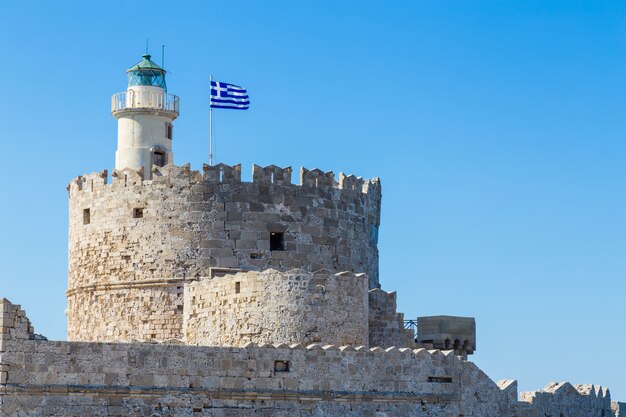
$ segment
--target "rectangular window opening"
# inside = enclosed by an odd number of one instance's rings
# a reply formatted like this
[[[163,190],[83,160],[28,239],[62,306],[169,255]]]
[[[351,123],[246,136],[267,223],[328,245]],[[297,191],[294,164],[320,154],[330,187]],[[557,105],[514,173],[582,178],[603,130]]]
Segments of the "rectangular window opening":
[[[239,282],[235,282],[235,294],[239,294],[241,289],[241,283]]]
[[[166,122],[165,124],[165,128],[166,138],[171,140],[173,137],[173,125],[170,123]]]
[[[451,383],[452,381],[452,377],[432,376],[430,377],[428,377],[428,382],[441,383]]]
[[[270,235],[270,250],[273,251],[283,251],[285,250],[284,241],[284,233],[282,232],[271,232]]]
[[[153,165],[157,166],[162,167],[166,165],[166,160],[165,153],[160,151],[155,151],[153,154]]]
[[[276,373],[283,372],[289,372],[289,361],[279,360],[278,360],[274,362],[274,370]]]
[[[133,211],[133,218],[143,218],[144,214],[144,209],[142,208],[134,208]]]
[[[90,213],[90,209],[88,208],[83,210],[83,224],[85,225],[90,224],[90,220],[91,218]]]

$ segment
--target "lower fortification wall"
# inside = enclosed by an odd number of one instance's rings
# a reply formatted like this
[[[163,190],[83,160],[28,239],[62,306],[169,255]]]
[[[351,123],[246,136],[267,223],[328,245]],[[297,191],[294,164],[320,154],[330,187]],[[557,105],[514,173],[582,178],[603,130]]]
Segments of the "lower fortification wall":
[[[499,398],[506,403],[506,394],[487,378],[482,389],[490,391],[479,396],[465,395],[463,381],[477,382],[473,374],[474,365],[463,361],[449,352],[403,349],[363,348],[310,345],[249,346],[234,348],[135,343],[53,342],[30,339],[33,330],[28,328],[18,310],[7,308],[0,346],[0,412],[10,416],[220,416],[315,416],[458,417],[466,406],[482,416],[502,416],[501,401],[485,402],[479,398]]]
[[[611,405],[608,390],[579,388],[572,390],[569,384],[529,395],[534,400],[517,402],[517,387],[514,381],[493,382],[476,366],[455,356],[451,351],[371,348],[327,345],[248,345],[244,347],[214,347],[136,343],[56,342],[37,339],[22,309],[1,298],[0,347],[0,416],[34,416],[63,417],[86,416],[135,417],[143,416],[282,417],[364,416],[383,417],[517,417],[543,416],[594,417],[620,416],[621,403]]]
[[[250,342],[259,343],[317,343],[341,345],[368,346],[368,279],[366,275],[347,272],[335,274],[325,271],[312,273],[301,270],[284,271],[268,270],[263,272],[249,271],[203,279],[186,284],[184,291],[184,322],[185,342],[192,345],[223,346],[242,346]]]

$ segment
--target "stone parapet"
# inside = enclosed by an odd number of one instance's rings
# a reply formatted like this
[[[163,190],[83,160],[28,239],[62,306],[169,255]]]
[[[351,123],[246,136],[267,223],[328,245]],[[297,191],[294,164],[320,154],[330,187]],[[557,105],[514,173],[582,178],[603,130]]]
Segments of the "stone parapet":
[[[542,417],[548,415],[565,415],[569,417],[606,416],[614,416],[619,410],[612,410],[610,394],[607,388],[591,384],[573,385],[567,382],[549,384],[541,390],[521,393],[520,398],[519,417]]]
[[[35,337],[34,330],[24,310],[22,310],[20,305],[13,304],[5,298],[0,298],[0,351],[3,350],[2,342],[9,339],[16,340],[27,340]]]
[[[397,312],[397,296],[396,292],[388,292],[381,289],[373,289],[368,292],[369,306],[369,312],[368,316],[369,326],[369,342],[371,346],[398,347],[414,347],[413,333],[412,330],[404,328],[404,315]]]

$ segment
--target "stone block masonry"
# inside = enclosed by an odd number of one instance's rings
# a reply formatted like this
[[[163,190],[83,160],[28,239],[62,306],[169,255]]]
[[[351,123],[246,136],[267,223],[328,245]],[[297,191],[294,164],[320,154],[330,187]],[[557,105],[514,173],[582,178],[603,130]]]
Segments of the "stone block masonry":
[[[542,416],[595,417],[622,416],[623,404],[611,403],[608,389],[589,385],[572,387],[569,383],[552,384],[540,392],[522,395],[522,402],[517,402],[517,384],[509,380],[494,383],[479,368],[449,351],[324,345],[248,345],[244,347],[212,347],[138,343],[56,342],[33,339],[32,328],[22,310],[2,298],[3,323],[0,356],[0,416],[66,417],[85,416],[136,417],[142,416],[283,417],[365,416],[380,417],[528,417]]]
[[[3,369],[8,369],[0,390],[0,410],[7,415],[56,416],[279,416],[362,416],[366,415],[456,417],[460,414],[463,384],[473,378],[475,365],[463,361],[448,352],[404,349],[389,349],[324,345],[248,345],[244,347],[201,347],[160,344],[122,344],[38,341],[12,338],[7,339],[0,357]],[[486,415],[499,415],[501,405],[484,403],[476,397],[467,395],[465,400],[472,403],[471,408]],[[484,383],[489,396],[506,399],[505,393],[487,379]]]
[[[414,345],[413,334],[412,330],[408,329],[404,329],[404,315],[397,312],[396,292],[387,292],[381,289],[371,289],[368,294],[369,308],[368,320],[369,322],[369,337],[370,345],[388,347],[394,346],[399,347],[410,347]]]
[[[519,417],[543,417],[547,415],[575,417],[600,416],[620,416],[619,411],[620,403],[611,403],[610,395],[607,388],[590,384],[574,385],[567,382],[550,383],[542,390],[522,393],[519,411]]]
[[[380,221],[380,184],[378,179],[366,180],[341,174],[337,183],[332,172],[301,169],[301,185],[291,185],[291,168],[254,166],[252,183],[241,182],[241,166],[204,166],[203,174],[187,166],[154,167],[152,180],[144,180],[141,172],[126,169],[113,172],[113,182],[109,185],[106,171],[76,178],[68,185],[70,213],[68,309],[68,334],[70,340],[165,340],[181,337],[181,283],[209,275],[209,268],[230,268],[261,271],[269,268],[285,271],[296,268],[311,271],[323,269],[333,272],[349,271],[368,274],[370,288],[378,287],[378,259],[377,238]],[[133,333],[111,327],[124,326],[117,319],[127,316],[129,311],[134,312]],[[110,316],[111,321],[99,324],[94,321],[94,310]]]
[[[275,270],[261,272],[249,271],[212,278],[206,278],[186,285],[184,293],[184,339],[187,344],[214,346],[242,346],[248,343],[283,343],[287,344],[302,343],[307,345],[312,343],[360,346],[368,346],[368,280],[366,275],[347,272],[332,274],[327,271],[312,273],[301,270],[294,270],[283,273]]]

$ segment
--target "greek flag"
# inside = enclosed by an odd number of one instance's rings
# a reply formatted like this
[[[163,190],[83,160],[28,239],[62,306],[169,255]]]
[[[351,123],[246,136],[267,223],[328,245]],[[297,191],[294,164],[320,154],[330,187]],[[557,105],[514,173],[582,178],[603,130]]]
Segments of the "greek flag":
[[[234,109],[245,110],[249,108],[250,101],[246,89],[239,86],[223,82],[211,81],[211,87],[210,108],[215,108]]]

